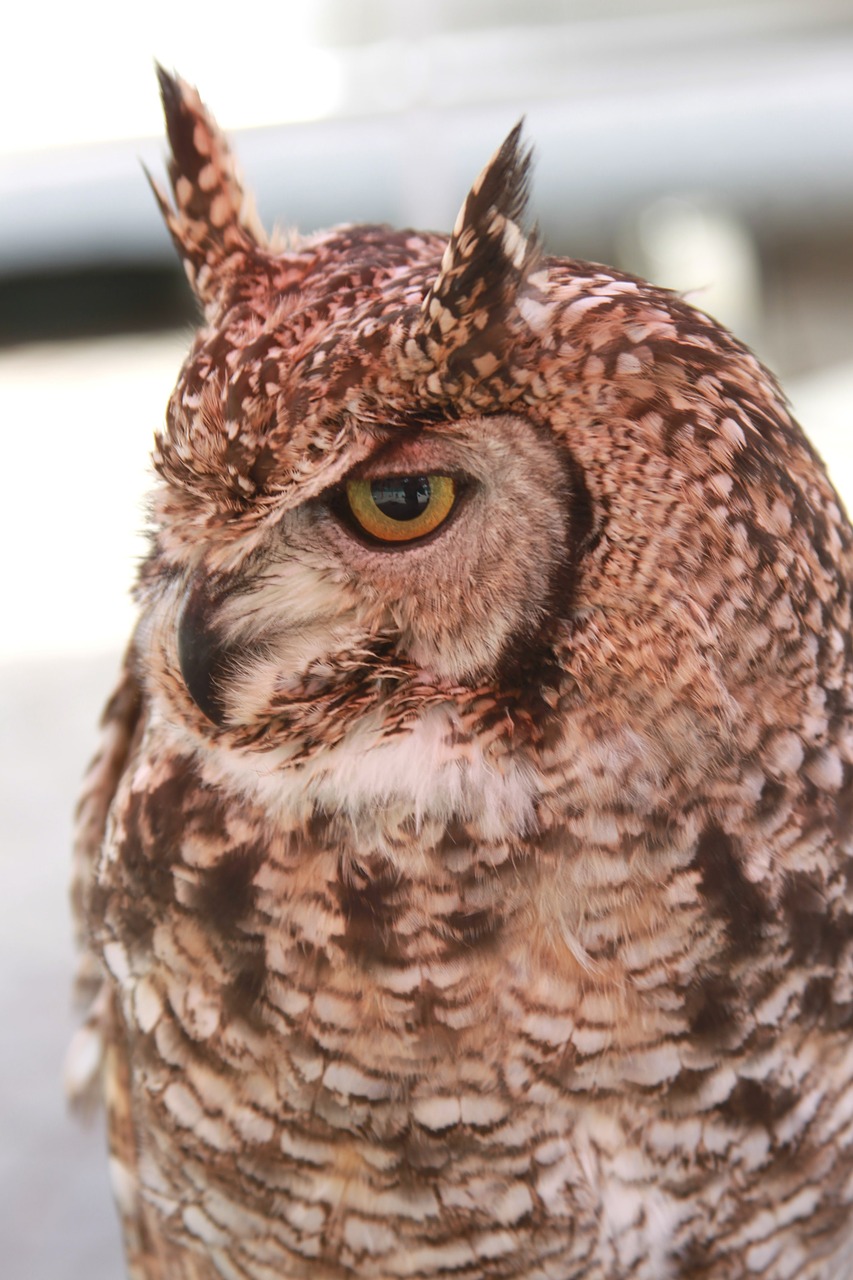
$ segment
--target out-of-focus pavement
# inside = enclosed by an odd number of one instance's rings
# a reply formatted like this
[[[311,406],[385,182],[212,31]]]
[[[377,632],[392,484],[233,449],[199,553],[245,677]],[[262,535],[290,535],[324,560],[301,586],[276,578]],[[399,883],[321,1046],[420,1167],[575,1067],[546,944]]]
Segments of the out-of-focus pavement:
[[[69,979],[74,966],[68,905],[70,819],[82,766],[93,750],[96,709],[105,697],[117,665],[117,654],[98,658],[12,663],[0,668],[0,1024],[0,1272],[5,1280],[119,1280],[123,1273],[117,1227],[107,1180],[102,1118],[84,1125],[66,1112],[61,1083],[63,1055],[72,1030]]]
[[[80,777],[95,744],[97,716],[111,685],[133,613],[125,595],[139,543],[147,451],[188,340],[186,333],[154,338],[127,338],[17,350],[0,354],[0,418],[4,432],[4,498],[0,510],[5,610],[0,636],[0,1206],[0,1274],[4,1280],[118,1280],[123,1273],[116,1222],[108,1186],[102,1122],[83,1126],[67,1114],[61,1091],[62,1059],[74,1024],[70,1004],[73,951],[67,902],[71,817]],[[849,506],[853,505],[853,368],[847,366],[788,388],[801,418],[827,462]]]
[[[134,613],[127,592],[142,545],[147,455],[188,340],[186,333],[16,347],[0,354],[0,404],[6,484],[0,511],[0,548],[4,601],[0,646],[0,1266],[1,1280],[119,1280],[124,1271],[108,1179],[102,1116],[84,1124],[67,1112],[62,1092],[62,1060],[74,1026],[70,985],[74,964],[68,896],[72,815],[81,775],[96,745],[98,716],[115,676]]]

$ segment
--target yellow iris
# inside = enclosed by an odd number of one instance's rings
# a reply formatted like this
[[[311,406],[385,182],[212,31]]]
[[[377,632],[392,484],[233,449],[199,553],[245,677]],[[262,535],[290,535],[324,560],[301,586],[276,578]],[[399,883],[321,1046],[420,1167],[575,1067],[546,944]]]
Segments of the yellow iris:
[[[445,475],[408,475],[383,477],[372,479],[350,479],[346,485],[346,495],[352,515],[365,532],[378,540],[398,543],[411,541],[431,533],[447,518],[455,502],[456,488],[453,478]]]

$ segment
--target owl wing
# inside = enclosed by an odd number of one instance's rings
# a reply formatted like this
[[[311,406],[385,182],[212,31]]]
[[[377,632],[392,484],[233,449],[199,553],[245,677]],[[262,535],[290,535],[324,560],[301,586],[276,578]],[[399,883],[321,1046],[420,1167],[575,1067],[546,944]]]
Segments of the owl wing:
[[[87,770],[75,815],[71,893],[71,901],[76,943],[79,953],[75,984],[75,999],[86,1012],[85,1019],[69,1046],[65,1067],[66,1093],[73,1104],[87,1105],[97,1100],[100,1088],[100,1076],[109,1015],[110,995],[102,965],[90,942],[90,909],[98,862],[106,828],[108,815],[118,784],[132,751],[141,723],[141,691],[135,671],[134,649],[131,644],[125,656],[119,678],[102,714],[100,744]]]

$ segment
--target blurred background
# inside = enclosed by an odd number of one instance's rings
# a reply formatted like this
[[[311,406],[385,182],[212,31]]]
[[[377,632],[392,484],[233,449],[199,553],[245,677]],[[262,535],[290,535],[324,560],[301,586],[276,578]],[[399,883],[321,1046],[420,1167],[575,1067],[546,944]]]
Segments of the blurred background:
[[[192,331],[193,308],[140,165],[162,178],[165,152],[153,59],[193,81],[234,141],[264,221],[310,230],[341,221],[374,220],[447,230],[474,176],[520,114],[536,151],[532,206],[550,252],[609,262],[683,291],[746,339],[779,376],[849,505],[853,489],[853,0],[326,0],[205,6],[153,0],[137,8],[84,0],[71,7],[49,1],[4,15],[4,70],[0,82],[0,428],[6,485],[0,515],[7,604],[0,634],[0,960],[0,1257],[8,1280],[115,1280],[122,1271],[99,1126],[81,1128],[64,1114],[60,1064],[70,1029],[71,936],[66,907],[70,816],[79,775],[95,743],[94,725],[133,619],[127,591],[140,550],[148,449]]]

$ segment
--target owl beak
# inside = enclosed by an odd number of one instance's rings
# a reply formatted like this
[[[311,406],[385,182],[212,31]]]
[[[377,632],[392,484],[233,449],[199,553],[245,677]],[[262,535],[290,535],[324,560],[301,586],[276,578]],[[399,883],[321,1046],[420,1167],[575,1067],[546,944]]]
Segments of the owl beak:
[[[188,588],[181,605],[177,628],[177,649],[180,671],[190,697],[206,718],[217,727],[223,727],[226,719],[225,679],[234,666],[235,650],[217,635],[216,618],[220,602],[207,583],[203,582]]]

